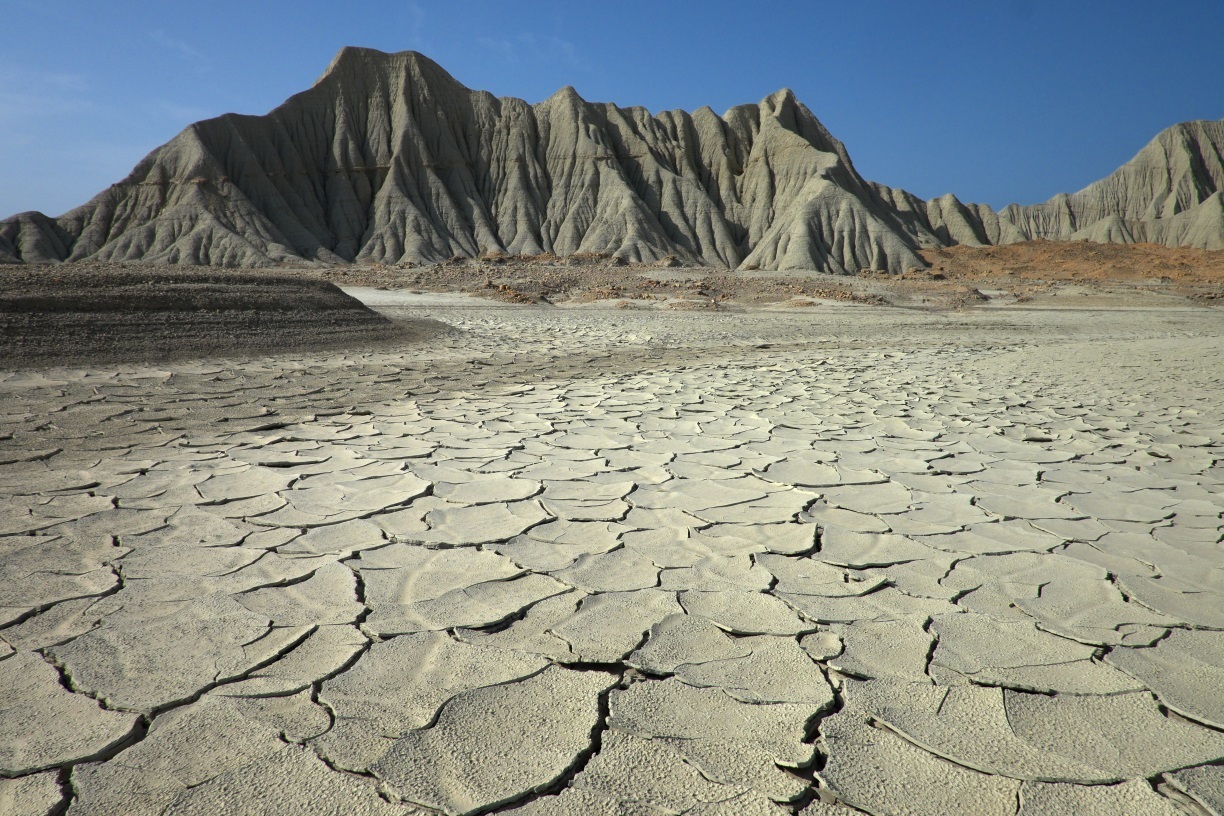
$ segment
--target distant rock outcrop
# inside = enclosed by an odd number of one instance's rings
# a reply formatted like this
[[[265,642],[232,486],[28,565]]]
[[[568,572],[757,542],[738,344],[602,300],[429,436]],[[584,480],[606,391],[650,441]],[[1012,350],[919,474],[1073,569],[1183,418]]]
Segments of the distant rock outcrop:
[[[1027,239],[1082,240],[1116,243],[1141,242],[1224,250],[1224,209],[1221,204],[1221,193],[1224,189],[1224,120],[1190,122],[1172,126],[1159,134],[1131,160],[1109,176],[1072,195],[1060,195],[1043,204],[1025,207],[1010,205],[999,214],[1015,224]]]
[[[1115,174],[1079,193],[1032,207],[1009,207],[999,212],[947,196],[929,201],[862,179],[842,144],[787,90],[719,116],[709,108],[651,114],[643,108],[586,102],[570,87],[535,105],[467,89],[423,55],[345,48],[315,85],[264,116],[227,115],[196,123],[141,161],[126,179],[58,219],[27,212],[0,222],[0,262],[119,261],[248,266],[307,261],[435,262],[456,256],[594,253],[641,263],[673,257],[687,264],[844,273],[866,268],[896,271],[925,265],[917,250],[956,244],[999,244],[1035,238],[1140,241],[1219,248],[1224,244],[1223,169],[1224,122],[1198,122],[1171,128]]]

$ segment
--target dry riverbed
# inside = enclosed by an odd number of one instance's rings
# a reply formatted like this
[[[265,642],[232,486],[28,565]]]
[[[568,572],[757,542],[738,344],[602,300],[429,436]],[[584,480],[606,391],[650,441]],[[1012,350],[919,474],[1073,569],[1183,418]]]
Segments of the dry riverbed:
[[[1217,310],[923,312],[851,305],[737,312],[525,307],[383,293],[375,308],[395,319],[435,318],[456,329],[373,350],[0,372],[0,811],[5,813],[686,814],[1204,814],[1224,810],[1224,408],[1224,325]]]

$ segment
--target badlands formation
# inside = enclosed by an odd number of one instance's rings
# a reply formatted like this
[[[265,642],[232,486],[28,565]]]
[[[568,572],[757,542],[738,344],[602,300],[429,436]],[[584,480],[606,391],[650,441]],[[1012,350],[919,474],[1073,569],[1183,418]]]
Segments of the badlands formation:
[[[315,85],[264,116],[228,115],[194,124],[143,160],[128,177],[58,219],[27,212],[0,222],[0,262],[121,261],[232,266],[343,262],[432,263],[456,257],[596,254],[629,263],[664,260],[729,269],[810,270],[829,273],[926,268],[920,251],[957,245],[997,245],[1037,239],[1134,242],[1224,250],[1224,121],[1196,121],[1170,127],[1115,173],[1079,192],[1038,205],[995,211],[985,205],[963,204],[951,195],[929,201],[861,178],[844,147],[789,90],[718,115],[709,108],[659,113],[585,101],[570,87],[537,104],[469,90],[420,54],[345,48]]]
[[[1224,808],[1224,324],[1212,302],[1220,204],[1219,122],[1175,127],[1108,180],[1045,205],[996,212],[943,199],[927,202],[860,180],[843,149],[788,93],[728,113],[660,114],[586,103],[568,90],[537,106],[466,91],[423,57],[345,50],[316,86],[265,117],[225,117],[193,126],[92,202],[56,220],[28,213],[2,223],[0,296],[0,814],[7,816],[510,814],[517,816],[1221,816]],[[1090,261],[1194,295],[1155,309],[1146,288],[1122,310],[1047,308],[1034,267],[1050,264],[1075,287]],[[913,306],[936,278],[986,298],[1014,274],[1008,307],[945,311],[889,308],[876,275],[821,275],[888,269]],[[503,302],[408,290],[433,275],[496,294]],[[1150,242],[1140,248],[1045,241],[981,248],[1034,237]],[[285,265],[278,271],[183,269],[181,264]],[[556,292],[587,276],[600,288],[563,302]]]

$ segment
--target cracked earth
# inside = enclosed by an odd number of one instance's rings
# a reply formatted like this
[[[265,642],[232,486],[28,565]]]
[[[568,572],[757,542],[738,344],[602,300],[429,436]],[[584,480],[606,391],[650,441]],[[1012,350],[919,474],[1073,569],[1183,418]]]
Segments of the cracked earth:
[[[713,814],[1144,814],[1224,814],[1224,335],[1217,311],[936,314],[850,308],[716,315],[454,307],[429,312],[457,330],[396,351],[181,363],[158,368],[56,369],[0,374],[0,812],[18,814]]]

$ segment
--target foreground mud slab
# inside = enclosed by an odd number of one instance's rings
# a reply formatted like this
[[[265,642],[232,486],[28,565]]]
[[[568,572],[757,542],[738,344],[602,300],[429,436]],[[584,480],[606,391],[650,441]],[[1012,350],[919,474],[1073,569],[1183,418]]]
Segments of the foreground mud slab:
[[[51,369],[0,374],[0,812],[19,814],[471,814],[1131,814],[1220,813],[1224,807],[1223,339],[1218,311],[925,314],[849,307],[726,315],[454,307],[432,313],[460,330],[400,350],[111,368]]]

